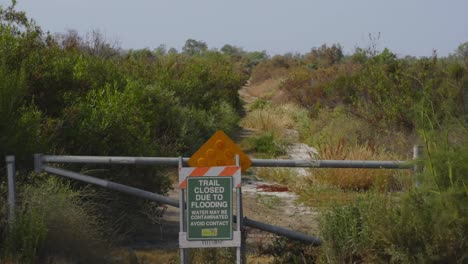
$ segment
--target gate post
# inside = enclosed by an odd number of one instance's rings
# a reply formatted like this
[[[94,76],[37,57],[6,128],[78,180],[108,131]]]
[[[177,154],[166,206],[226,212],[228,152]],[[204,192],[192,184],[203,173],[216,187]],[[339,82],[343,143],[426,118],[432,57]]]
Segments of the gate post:
[[[5,159],[7,167],[8,187],[8,205],[9,209],[8,218],[8,223],[11,225],[15,220],[16,192],[16,180],[15,178],[16,174],[15,163],[15,156],[6,156]]]
[[[243,221],[244,219],[243,215],[242,192],[242,186],[238,187],[240,188],[236,188],[237,192],[237,228],[239,232],[240,230],[241,236],[241,243],[240,247],[236,248],[237,262],[237,263],[246,264],[246,257],[245,253],[246,241],[246,237],[244,225]],[[236,166],[240,166],[240,159],[238,154],[236,154],[235,157]]]
[[[34,170],[36,173],[40,173],[43,172],[43,167],[42,156],[44,155],[40,154],[34,154]]]
[[[423,146],[417,145],[413,145],[413,159],[415,163],[413,167],[413,171],[415,172],[415,186],[418,187],[421,185],[419,172],[422,172],[423,166],[420,159],[422,158]]]
[[[185,190],[180,189],[182,190],[179,190],[179,211],[180,209],[179,218],[180,232],[185,232],[186,230],[186,222],[185,194]],[[180,248],[180,263],[184,264],[188,264],[189,261],[188,250],[187,248]],[[179,157],[179,166],[178,164],[179,171],[182,169],[183,163],[182,157]]]

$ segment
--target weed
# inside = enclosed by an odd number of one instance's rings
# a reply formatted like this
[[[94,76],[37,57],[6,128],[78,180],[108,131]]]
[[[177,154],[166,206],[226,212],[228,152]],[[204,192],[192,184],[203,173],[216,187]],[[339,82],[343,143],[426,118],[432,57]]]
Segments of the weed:
[[[22,206],[17,214],[17,217],[14,223],[9,230],[7,230],[6,235],[4,253],[7,258],[16,259],[21,262],[28,263],[34,263],[39,250],[41,250],[45,240],[47,232],[48,231],[45,222],[45,213],[31,205]]]
[[[271,102],[264,99],[256,99],[250,106],[250,110],[263,109],[271,105]]]
[[[269,209],[273,209],[278,207],[280,206],[282,202],[280,198],[276,196],[268,195],[261,195],[257,194],[255,198],[257,202],[261,203],[264,206]]]
[[[201,248],[197,249],[190,249],[190,263],[199,264],[226,264],[235,262],[236,256],[235,248]]]
[[[325,242],[323,246],[323,259],[328,263],[343,263],[360,262],[373,263],[377,262],[394,263],[437,263],[441,262],[454,263],[463,263],[468,257],[466,253],[467,242],[464,238],[468,231],[467,212],[468,197],[466,193],[454,192],[442,194],[428,193],[423,190],[415,190],[398,197],[380,194],[371,194],[348,206],[337,206],[324,212],[321,227],[321,234]]]
[[[249,138],[245,140],[245,144],[248,148],[256,153],[260,157],[275,157],[286,154],[286,142],[275,136],[270,132],[266,133],[262,134],[255,137]]]
[[[38,260],[43,260],[53,258],[58,258],[86,263],[105,263],[109,260],[106,258],[107,244],[102,237],[102,231],[98,227],[99,222],[92,208],[81,203],[80,198],[81,193],[71,190],[70,186],[55,178],[49,178],[38,184],[29,184],[20,189],[21,199],[16,220],[6,235],[3,250],[3,255],[10,259],[16,260],[22,263],[33,263]]]
[[[294,170],[292,169],[278,168],[259,168],[257,171],[257,176],[262,179],[264,180],[276,182],[280,184],[287,184],[289,185],[297,179],[294,176]]]
[[[303,181],[302,185],[295,184],[299,187],[294,191],[300,196],[298,201],[308,206],[319,207],[328,207],[332,205],[347,205],[352,203],[362,195],[360,192],[350,191],[346,191],[340,188],[333,185],[313,180],[309,177],[301,180]]]

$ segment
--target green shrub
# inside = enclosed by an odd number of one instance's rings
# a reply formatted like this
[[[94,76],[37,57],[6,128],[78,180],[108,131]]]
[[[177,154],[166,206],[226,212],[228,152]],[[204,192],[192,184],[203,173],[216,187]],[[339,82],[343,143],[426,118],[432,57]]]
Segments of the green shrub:
[[[374,140],[376,138],[372,126],[365,121],[355,116],[342,106],[339,106],[333,109],[321,109],[315,118],[313,118],[308,126],[309,130],[300,130],[302,138],[312,146],[320,147],[323,146],[335,147],[344,141],[347,145],[361,145]]]
[[[250,80],[251,84],[255,84],[260,83],[269,79],[278,79],[286,77],[288,74],[288,69],[302,63],[295,58],[290,54],[283,55],[285,56],[279,55],[274,56],[268,60],[264,60],[259,63],[253,68]]]
[[[271,102],[267,100],[263,99],[256,99],[250,106],[250,110],[252,111],[258,109],[263,109],[271,105]]]
[[[2,63],[3,59],[0,57],[0,156],[15,154],[17,162],[21,166],[31,165],[30,153],[42,151],[46,145],[47,139],[41,135],[41,123],[43,119],[43,114],[35,105],[28,105],[25,103],[26,95],[25,74],[23,68],[16,70],[10,71],[6,65]]]
[[[246,139],[246,143],[251,150],[255,152],[261,156],[268,157],[277,157],[286,154],[286,148],[287,144],[282,139],[278,138],[271,132],[267,132],[260,135]]]
[[[408,193],[400,199],[390,198],[383,195],[371,195],[349,206],[334,207],[323,215],[321,230],[321,235],[324,240],[322,260],[328,263],[352,263],[356,262],[373,263],[439,263],[443,262],[456,263],[463,263],[468,257],[465,250],[468,245],[464,238],[468,231],[467,212],[467,194],[459,192],[440,194],[429,193],[417,190]]]
[[[352,88],[346,86],[355,74],[360,70],[361,66],[353,63],[346,63],[344,64],[334,64],[324,68],[315,69],[311,69],[303,66],[291,68],[288,72],[287,76],[281,85],[281,90],[296,103],[308,109],[319,109],[322,107],[334,107],[342,103],[350,104],[352,93]],[[342,86],[336,84],[339,82]]]
[[[427,121],[426,126],[421,129],[421,133],[424,141],[424,154],[425,158],[424,163],[425,172],[421,177],[425,185],[430,186],[440,192],[457,188],[464,187],[468,184],[468,133],[465,125],[458,121],[454,122],[445,122],[441,131],[435,128],[431,130],[426,128],[431,126],[430,121]]]

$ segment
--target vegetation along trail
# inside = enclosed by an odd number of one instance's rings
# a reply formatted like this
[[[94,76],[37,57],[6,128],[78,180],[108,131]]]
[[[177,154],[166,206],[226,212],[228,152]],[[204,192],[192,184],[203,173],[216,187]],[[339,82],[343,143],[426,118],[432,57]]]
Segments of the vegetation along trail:
[[[468,257],[468,42],[462,43],[449,56],[404,57],[372,43],[346,54],[340,44],[324,44],[302,54],[269,55],[264,51],[250,51],[228,44],[218,49],[199,40],[188,39],[180,50],[164,47],[126,50],[109,42],[97,31],[82,36],[76,31],[50,34],[17,8],[15,0],[8,6],[0,5],[0,156],[15,155],[17,195],[15,221],[8,221],[7,177],[5,166],[0,164],[0,263],[119,263],[178,263],[178,209],[45,173],[34,173],[33,153],[64,155],[165,157],[191,156],[215,131],[223,130],[251,157],[273,159],[367,160],[412,160],[412,146],[419,145],[424,155],[414,163],[419,170],[251,168],[243,175],[244,213],[247,217],[319,237],[323,242],[320,247],[313,247],[252,229],[248,230],[247,263],[467,263]],[[62,168],[178,199],[177,168],[136,165],[58,164]],[[190,249],[191,263],[234,263],[235,251],[231,249]]]
[[[243,178],[243,193],[245,214],[261,221],[280,226],[285,227],[312,235],[318,235],[318,221],[315,220],[319,213],[311,207],[305,206],[298,200],[298,196],[286,186],[277,182],[270,176],[264,176],[267,174],[303,175],[308,173],[305,169],[259,168],[250,168]],[[292,143],[287,147],[286,151],[282,157],[296,159],[311,159],[316,150],[304,144],[298,143],[297,131],[286,126],[279,129],[283,129]],[[251,118],[252,111],[251,110],[252,106],[256,104],[260,98],[256,96],[258,92],[259,87],[252,86],[249,81],[239,92],[240,97],[245,103],[246,115],[243,120]],[[258,128],[247,126],[245,121],[241,120],[241,127],[240,136],[235,139],[248,150],[250,141],[254,140],[262,131]],[[265,241],[273,241],[271,235],[257,231],[251,230],[250,236],[253,243],[265,243]],[[255,151],[250,151],[249,155],[253,158],[257,157]],[[263,88],[265,93],[271,92],[271,90]]]

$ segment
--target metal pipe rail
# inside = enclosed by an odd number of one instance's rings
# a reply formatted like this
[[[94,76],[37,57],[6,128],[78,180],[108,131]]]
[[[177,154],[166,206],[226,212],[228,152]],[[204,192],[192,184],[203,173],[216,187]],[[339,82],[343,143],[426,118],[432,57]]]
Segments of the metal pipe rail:
[[[66,170],[48,166],[44,163],[73,163],[96,164],[144,165],[160,165],[179,166],[180,158],[176,157],[131,157],[109,156],[69,156],[49,155],[35,154],[34,158],[35,164],[35,171],[40,172],[44,171],[58,175],[82,181],[150,200],[170,205],[178,208],[180,203],[176,200],[159,194],[153,193],[136,188],[89,176]],[[380,169],[413,169],[414,164],[410,161],[375,161],[353,160],[295,160],[261,159],[252,159],[252,167],[280,167],[303,168],[357,168]],[[244,217],[242,219],[244,225],[248,226],[314,245],[321,245],[321,239],[296,232],[280,227],[264,223]],[[187,166],[189,158],[182,158],[182,163]],[[235,215],[233,220],[236,221]]]
[[[292,160],[270,159],[252,159],[252,167],[286,167],[309,168],[357,168],[380,169],[413,169],[414,164],[409,161],[377,161],[355,160]],[[175,157],[127,157],[105,156],[68,156],[44,155],[36,154],[35,159],[40,159],[39,162],[48,163],[75,163],[98,164],[145,165],[167,165],[178,166],[179,158]],[[187,165],[189,158],[183,158],[184,165]]]
[[[97,178],[66,170],[45,165],[39,165],[35,168],[40,170],[35,172],[40,172],[44,171],[53,174],[73,179],[92,184],[131,195],[157,202],[170,205],[179,208],[179,201],[168,197],[136,188]],[[321,245],[321,239],[307,235],[302,233],[296,232],[280,227],[268,224],[245,217],[243,217],[243,224],[247,226],[265,231],[292,239],[301,241],[313,245],[317,246]],[[237,222],[237,217],[233,215],[234,222]]]

